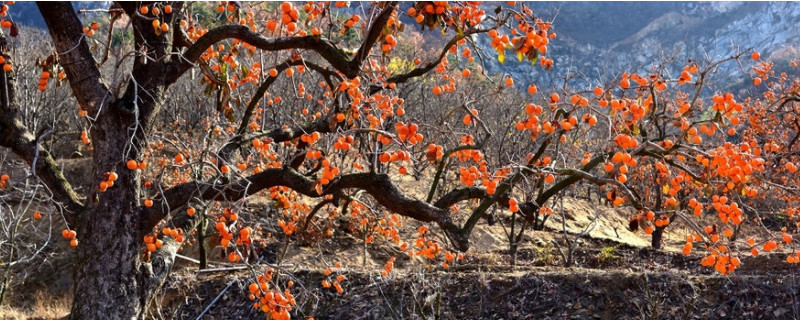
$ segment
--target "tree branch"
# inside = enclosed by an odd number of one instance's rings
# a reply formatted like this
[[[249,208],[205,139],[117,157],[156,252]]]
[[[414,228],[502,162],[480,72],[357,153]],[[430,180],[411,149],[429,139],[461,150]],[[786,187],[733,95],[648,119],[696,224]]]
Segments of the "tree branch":
[[[54,200],[64,206],[66,219],[69,224],[73,225],[77,216],[83,208],[78,195],[73,189],[49,152],[45,151],[39,142],[23,123],[16,95],[14,74],[0,70],[0,145],[10,149],[30,165],[35,166],[32,170],[48,187],[53,194]],[[0,49],[5,57],[6,41],[4,34],[0,33]]]
[[[275,142],[283,142],[295,139],[299,137],[303,134],[316,131],[322,133],[326,133],[331,132],[331,125],[328,118],[323,117],[312,122],[308,122],[302,126],[291,128],[282,128],[269,131],[260,131],[236,136],[230,139],[218,152],[218,156],[223,159],[228,160],[236,149],[246,146],[251,140],[258,139],[268,138]]]
[[[446,209],[452,205],[457,203],[461,201],[472,199],[483,198],[488,196],[484,187],[466,187],[452,190],[443,196],[432,205],[436,207],[442,209]]]
[[[374,19],[369,28],[367,35],[359,49],[358,49],[352,62],[353,66],[360,66],[367,57],[372,48],[381,35],[398,2],[397,1],[393,1],[386,4],[385,7],[378,16]]]
[[[462,35],[457,35],[447,42],[441,51],[437,59],[426,64],[417,67],[406,73],[394,75],[388,78],[384,83],[393,83],[397,84],[404,83],[413,78],[421,76],[434,69],[445,57],[448,53],[451,47],[455,46],[458,42],[460,40],[467,36],[475,34],[485,33],[492,29],[484,29],[470,28]],[[371,85],[369,92],[371,95],[381,91],[383,87],[376,85]]]
[[[82,25],[70,2],[36,2],[49,30],[58,54],[59,64],[63,67],[71,88],[79,103],[91,113],[96,113],[107,99],[111,98],[111,94],[107,86],[103,83],[101,74],[83,34]]]
[[[168,206],[156,206],[144,209],[143,228],[148,229],[154,226],[168,214],[163,208],[180,208],[190,201],[196,191],[200,189],[200,194],[196,195],[199,199],[219,201],[235,201],[271,187],[284,186],[309,197],[317,198],[336,193],[348,189],[358,189],[367,192],[381,205],[390,211],[423,222],[435,222],[440,228],[444,230],[452,244],[459,250],[466,251],[469,247],[468,238],[453,222],[446,211],[421,201],[407,197],[392,182],[387,174],[357,173],[345,175],[335,179],[323,189],[322,194],[317,193],[315,181],[304,176],[291,168],[273,168],[240,180],[223,185],[207,187],[197,182],[190,182],[176,186],[165,191],[163,197],[157,198]]]
[[[266,51],[278,51],[290,49],[305,49],[315,51],[335,69],[349,78],[355,78],[358,74],[363,61],[367,58],[370,51],[381,35],[384,28],[395,8],[398,2],[390,2],[381,12],[372,23],[362,44],[352,59],[343,51],[337,48],[329,42],[317,36],[269,38],[254,32],[244,25],[229,25],[218,27],[209,31],[188,48],[182,58],[175,61],[170,67],[172,69],[168,76],[167,83],[173,83],[195,63],[208,48],[220,41],[231,38],[237,39]]]
[[[224,25],[211,30],[202,36],[186,50],[182,58],[176,60],[170,67],[167,83],[173,83],[184,73],[189,70],[207,49],[216,43],[225,39],[234,38],[266,51],[279,51],[289,49],[306,49],[315,51],[327,61],[337,70],[350,78],[356,77],[359,70],[358,66],[354,66],[352,62],[344,52],[327,41],[315,36],[295,37],[269,38],[252,31],[247,26],[237,25]]]
[[[245,133],[255,108],[270,86],[276,81],[277,77],[268,77],[258,88],[251,99],[244,113],[240,126],[237,131],[237,134],[242,135]],[[294,60],[290,59],[274,67],[279,74],[292,66],[303,65],[327,78],[332,77],[340,77],[335,72],[316,64],[300,59]]]

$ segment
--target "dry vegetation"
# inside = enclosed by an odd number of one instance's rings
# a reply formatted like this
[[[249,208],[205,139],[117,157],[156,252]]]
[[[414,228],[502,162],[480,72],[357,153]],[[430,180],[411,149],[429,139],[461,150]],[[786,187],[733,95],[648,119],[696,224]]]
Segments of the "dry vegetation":
[[[546,48],[557,39],[553,24],[535,15],[524,3],[487,6],[439,1],[407,3],[122,3],[78,17],[68,3],[39,3],[50,32],[21,29],[4,18],[0,90],[0,141],[3,151],[0,166],[0,242],[2,318],[234,319],[243,318],[391,319],[692,318],[796,318],[800,313],[795,282],[800,174],[796,175],[800,81],[778,73],[751,48],[726,57],[663,56],[646,68],[622,71],[605,82],[573,87],[575,73],[558,88],[539,88],[508,75],[485,75],[482,59],[532,63],[535,73],[556,67]],[[747,66],[754,90],[737,97],[713,80],[721,64]]]

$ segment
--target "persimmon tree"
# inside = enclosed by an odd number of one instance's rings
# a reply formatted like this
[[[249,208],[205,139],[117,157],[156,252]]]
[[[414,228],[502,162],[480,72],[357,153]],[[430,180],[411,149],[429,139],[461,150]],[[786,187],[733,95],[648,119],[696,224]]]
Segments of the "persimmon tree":
[[[76,249],[80,265],[76,277],[71,319],[145,318],[154,293],[163,285],[183,244],[214,232],[230,263],[255,262],[253,247],[266,238],[245,208],[248,197],[258,194],[268,197],[282,217],[272,221],[286,237],[311,241],[331,236],[342,225],[365,242],[388,241],[400,251],[447,266],[470,248],[469,235],[481,219],[492,214],[510,226],[511,254],[527,228],[542,229],[558,205],[553,200],[581,182],[599,186],[615,206],[632,206],[639,212],[630,225],[652,234],[655,248],[665,227],[678,219],[696,232],[687,234],[686,255],[700,242],[707,254],[702,263],[726,274],[736,269],[742,249],[775,250],[778,242],[793,243],[788,224],[782,235],[769,230],[759,239],[738,235],[742,223],[764,225],[744,209],[764,201],[796,218],[796,192],[784,170],[794,172],[795,115],[797,83],[780,76],[762,98],[740,99],[713,86],[711,79],[721,64],[744,60],[746,49],[729,57],[690,62],[676,75],[669,66],[624,73],[612,82],[578,88],[540,89],[534,84],[519,84],[511,75],[487,76],[480,65],[485,58],[507,63],[533,63],[541,73],[555,66],[547,54],[548,42],[556,38],[551,23],[537,18],[523,3],[489,4],[433,2],[363,4],[357,14],[345,2],[192,4],[180,2],[119,2],[107,10],[84,12],[95,20],[82,21],[68,2],[39,2],[56,53],[42,60],[39,91],[51,91],[51,81],[68,83],[76,100],[82,128],[81,143],[91,152],[93,188],[84,194],[77,193],[40,140],[23,121],[13,53],[5,36],[2,43],[0,144],[21,157],[50,192],[67,227],[60,235]],[[255,307],[276,319],[288,319],[294,312],[293,283],[271,269],[248,286]],[[402,46],[411,27],[443,37],[433,52]],[[397,230],[408,219],[422,223],[412,244],[401,239]],[[322,288],[342,292],[344,277],[326,269]],[[759,62],[757,86],[769,80],[770,64]],[[699,225],[695,217],[713,214],[718,218],[712,226]],[[780,199],[766,198],[764,190],[780,190]],[[382,274],[392,273],[394,259],[388,260]],[[2,24],[12,34],[15,26],[8,17]],[[414,87],[425,93],[408,100]],[[403,185],[409,180],[416,181],[414,192]],[[480,46],[479,37],[488,37],[489,47]]]
[[[55,74],[69,82],[85,125],[81,139],[92,152],[92,177],[96,187],[86,194],[78,194],[34,134],[21,121],[13,57],[4,36],[2,84],[2,144],[27,162],[52,193],[68,226],[62,234],[78,252],[79,261],[71,319],[143,318],[152,294],[162,285],[187,234],[208,217],[206,208],[195,210],[194,206],[207,205],[210,201],[232,203],[265,189],[285,208],[290,219],[278,223],[291,234],[305,208],[294,200],[300,195],[338,202],[356,189],[370,195],[371,201],[396,215],[438,224],[456,250],[468,249],[468,233],[448,216],[446,206],[466,198],[461,189],[441,196],[438,202],[416,200],[402,193],[385,172],[391,163],[411,160],[406,149],[425,142],[424,137],[415,131],[418,125],[402,120],[403,102],[393,92],[395,87],[414,77],[449,67],[443,58],[478,35],[490,34],[499,53],[511,46],[508,36],[499,36],[496,30],[505,25],[524,28],[530,41],[511,49],[533,60],[546,51],[547,24],[535,20],[529,10],[505,7],[489,15],[475,3],[419,2],[403,10],[394,2],[374,4],[363,15],[331,12],[347,3],[284,3],[261,11],[232,2],[219,5],[217,12],[224,22],[208,28],[192,18],[192,7],[184,3],[117,3],[103,18],[110,23],[83,23],[69,3],[50,2],[37,4],[48,27],[56,53],[43,63],[39,89],[46,91]],[[208,130],[205,146],[190,146],[172,142],[176,155],[165,161],[158,153],[169,140],[156,134],[156,117],[170,107],[170,87],[189,71],[202,74],[201,86],[214,93],[219,117],[203,124]],[[436,59],[424,61],[403,73],[389,73],[386,67],[402,27],[399,14],[409,14],[423,27],[450,31]],[[228,206],[215,217],[215,226],[227,245],[248,243],[251,230],[238,223],[237,213]],[[279,110],[283,98],[275,95],[266,104],[277,110],[269,120],[262,104],[272,84],[282,76],[292,79],[291,99],[306,102],[311,111]],[[262,308],[276,318],[286,317],[291,299],[263,300]],[[113,32],[124,20],[134,43],[112,48]],[[109,41],[95,40],[106,49],[91,48],[88,42],[106,30]],[[261,60],[244,65],[239,62],[258,54]],[[294,77],[314,79],[308,87]],[[353,211],[367,206],[351,200]],[[2,25],[17,32],[9,18]],[[439,90],[455,91],[453,82]],[[230,261],[238,261],[239,254],[230,252]],[[440,253],[432,247],[426,253],[431,256]],[[112,62],[110,75],[101,71]]]

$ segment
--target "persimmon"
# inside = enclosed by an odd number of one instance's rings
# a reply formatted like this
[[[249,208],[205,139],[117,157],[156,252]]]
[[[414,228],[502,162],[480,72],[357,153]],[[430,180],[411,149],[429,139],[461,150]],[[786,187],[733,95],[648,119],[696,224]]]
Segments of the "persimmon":
[[[514,79],[509,76],[510,77],[506,77],[504,81],[505,85],[510,88],[513,87],[514,83]]]
[[[792,235],[789,234],[784,232],[783,234],[782,232],[782,241],[786,244],[792,243],[793,239]]]
[[[763,245],[763,250],[767,252],[769,252],[778,249],[778,246],[774,239],[773,241],[772,239],[768,241]]]
[[[768,61],[752,61],[739,54],[728,60],[750,65],[752,83],[770,86],[733,92],[718,83],[726,57],[699,62],[647,61],[645,67],[603,83],[593,79],[540,88],[520,76],[535,68],[551,69],[557,59],[547,48],[557,39],[550,22],[539,19],[528,5],[500,6],[496,12],[473,2],[416,2],[379,10],[348,10],[349,2],[283,2],[257,8],[233,2],[212,4],[219,21],[172,16],[185,10],[163,3],[135,5],[134,18],[154,28],[132,28],[133,40],[155,38],[185,40],[189,50],[177,60],[160,58],[173,44],[150,41],[130,63],[134,70],[161,70],[148,79],[121,77],[114,96],[139,97],[131,114],[112,105],[122,116],[108,116],[108,107],[93,89],[71,93],[83,104],[66,129],[81,133],[81,153],[95,147],[96,174],[86,194],[52,183],[53,168],[38,166],[37,172],[64,209],[64,220],[98,232],[81,244],[89,253],[141,232],[149,236],[136,254],[109,253],[118,260],[149,264],[153,251],[169,256],[179,247],[164,238],[196,240],[196,209],[189,206],[202,203],[202,215],[211,221],[229,262],[240,262],[246,250],[276,239],[268,224],[275,224],[287,239],[301,238],[302,242],[326,241],[343,229],[369,242],[391,246],[432,266],[450,267],[457,263],[449,248],[464,250],[469,244],[468,232],[452,239],[440,236],[469,231],[486,209],[506,208],[504,220],[524,219],[537,228],[553,213],[553,202],[585,185],[604,194],[614,206],[636,206],[633,222],[646,234],[659,233],[673,223],[694,228],[693,218],[710,228],[688,233],[682,254],[696,253],[702,264],[726,275],[738,267],[737,255],[785,248],[788,255],[797,244],[787,236],[800,216],[800,200],[793,186],[799,183],[794,150],[796,78]],[[31,75],[40,90],[62,86],[67,77],[93,88],[105,87],[93,75],[92,57],[56,40],[57,61],[44,62]],[[272,318],[283,319],[294,309],[284,270],[270,270],[247,282],[252,305]],[[770,208],[764,220],[787,226],[782,234],[776,229],[750,241],[751,208]],[[278,217],[270,223],[240,212],[256,192],[268,199]],[[135,231],[109,224],[108,219],[84,220],[97,210],[110,208],[123,217],[145,212]],[[529,60],[491,82],[476,78],[485,59],[514,63]],[[76,27],[77,36],[88,36],[107,27],[102,19]],[[346,280],[340,274],[326,273],[327,287],[342,292]],[[433,223],[410,235],[402,225],[413,218]],[[187,98],[163,94],[170,88],[198,88]],[[409,195],[410,172],[421,181],[422,195]],[[476,54],[473,43],[489,44],[494,54]],[[37,147],[32,143],[17,151],[27,160]],[[4,53],[4,70],[12,70],[13,50]],[[414,31],[402,27],[411,17],[421,24]],[[2,192],[18,192],[9,181],[0,181]],[[428,30],[444,31],[437,41],[428,41]],[[391,275],[394,265],[391,260],[380,270],[383,276]],[[195,106],[192,96],[211,95]],[[414,47],[426,48],[424,55],[412,56]],[[440,208],[406,204],[408,199]],[[20,101],[9,101],[12,115]],[[169,211],[184,207],[186,216]],[[196,86],[173,86],[186,80]],[[536,203],[517,203],[519,196]],[[52,26],[53,33],[71,29]],[[120,159],[130,172],[120,172]],[[247,34],[264,36],[254,42]],[[13,27],[10,17],[2,25]]]
[[[132,159],[127,161],[126,166],[129,170],[138,170],[138,164],[136,160],[135,160]]]
[[[682,252],[683,254],[687,256],[690,255],[691,251],[693,247],[692,243],[688,242],[684,245]]]

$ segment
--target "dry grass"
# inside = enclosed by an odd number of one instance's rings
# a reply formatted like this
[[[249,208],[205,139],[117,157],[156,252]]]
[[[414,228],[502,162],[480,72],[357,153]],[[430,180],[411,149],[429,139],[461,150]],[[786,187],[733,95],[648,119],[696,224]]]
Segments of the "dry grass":
[[[38,292],[34,295],[33,302],[27,308],[11,306],[0,306],[0,319],[37,319],[46,320],[61,319],[67,316],[70,309],[71,297],[64,296],[55,298],[44,292]]]

